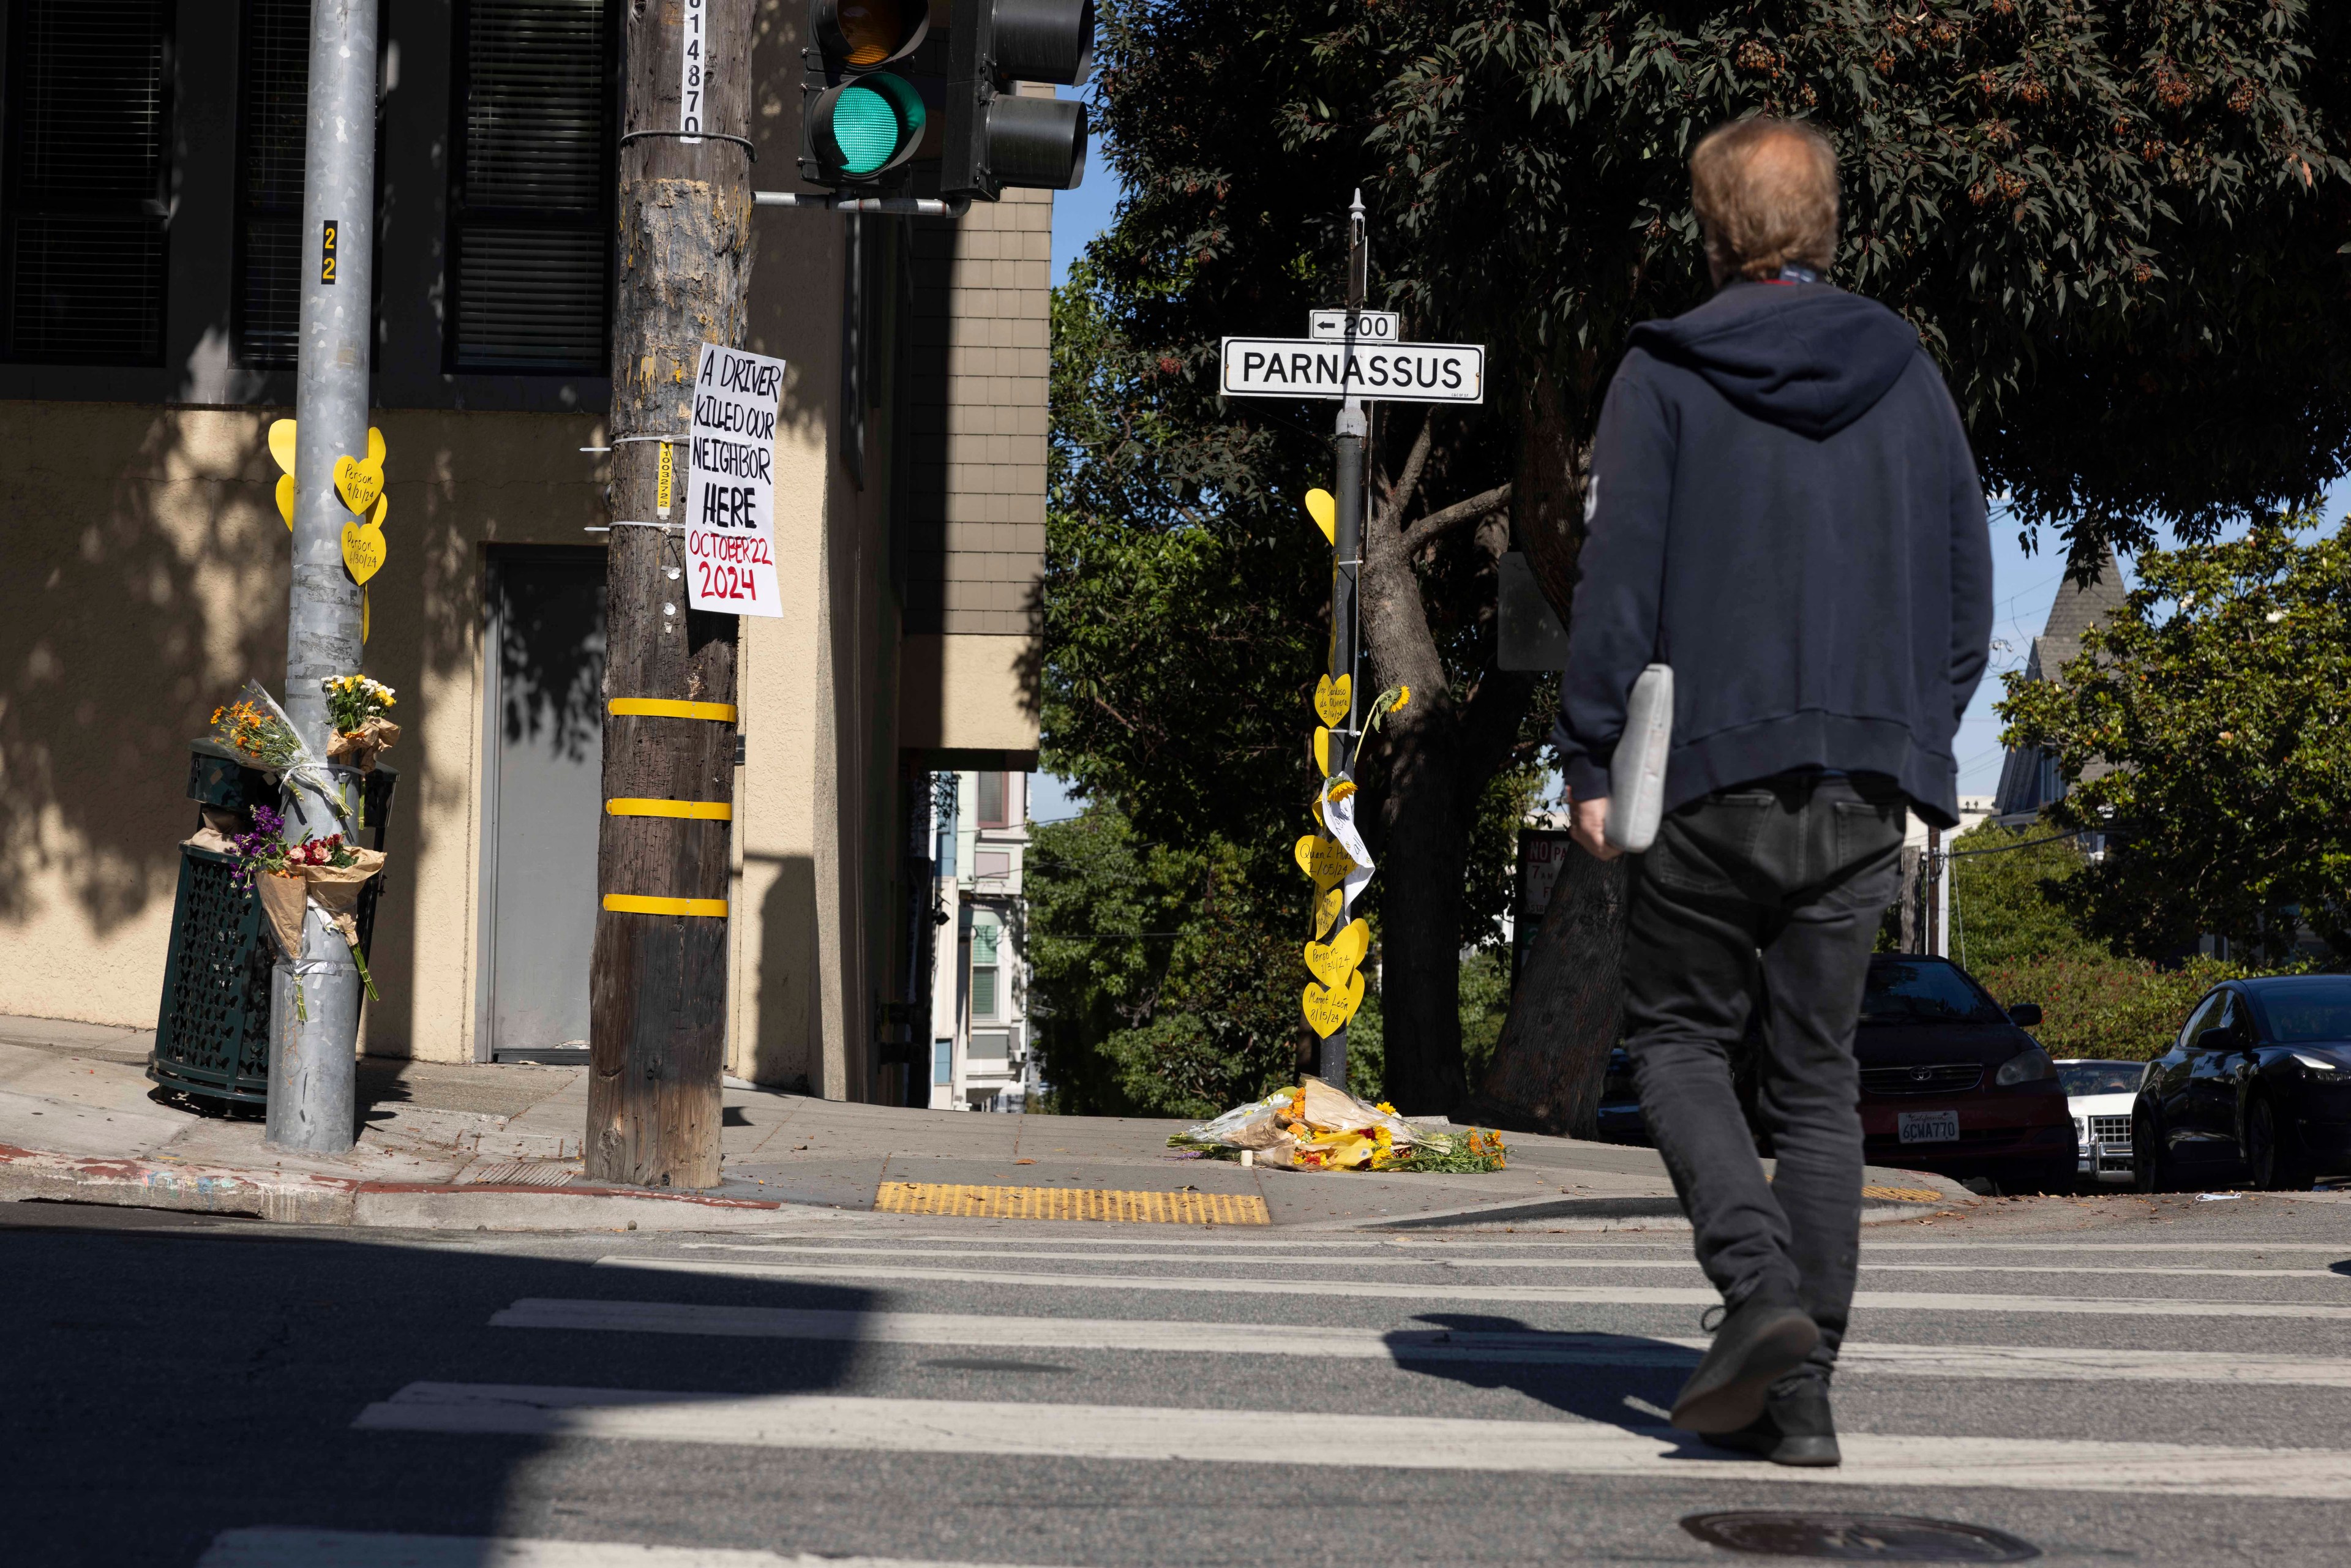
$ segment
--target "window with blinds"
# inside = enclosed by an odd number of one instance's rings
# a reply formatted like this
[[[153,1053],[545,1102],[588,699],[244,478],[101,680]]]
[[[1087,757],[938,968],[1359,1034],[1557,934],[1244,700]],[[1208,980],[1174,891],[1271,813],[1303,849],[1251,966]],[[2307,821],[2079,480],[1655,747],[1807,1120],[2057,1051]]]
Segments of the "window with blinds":
[[[16,361],[152,366],[162,360],[172,5],[166,0],[8,0],[5,154],[0,160],[0,266],[5,267],[5,357]]]
[[[604,0],[461,0],[456,17],[455,156],[452,173],[450,361],[456,370],[608,373],[613,113],[617,29]]]
[[[297,361],[299,313],[301,238],[310,0],[245,0],[242,16],[235,330],[239,362],[255,366],[293,366]]]

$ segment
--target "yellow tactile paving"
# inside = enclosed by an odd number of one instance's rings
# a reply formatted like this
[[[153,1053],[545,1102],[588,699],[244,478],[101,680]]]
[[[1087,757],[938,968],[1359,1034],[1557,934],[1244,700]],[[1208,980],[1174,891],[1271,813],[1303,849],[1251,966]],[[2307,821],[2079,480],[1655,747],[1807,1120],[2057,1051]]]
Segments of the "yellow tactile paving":
[[[1928,1203],[1941,1201],[1944,1195],[1936,1189],[1876,1186],[1865,1186],[1862,1190],[1864,1197],[1890,1201],[1917,1202]]]
[[[1270,1225],[1270,1214],[1262,1197],[1183,1191],[1134,1191],[885,1181],[879,1188],[874,1207],[878,1212],[1040,1220],[1070,1220],[1200,1225]]]

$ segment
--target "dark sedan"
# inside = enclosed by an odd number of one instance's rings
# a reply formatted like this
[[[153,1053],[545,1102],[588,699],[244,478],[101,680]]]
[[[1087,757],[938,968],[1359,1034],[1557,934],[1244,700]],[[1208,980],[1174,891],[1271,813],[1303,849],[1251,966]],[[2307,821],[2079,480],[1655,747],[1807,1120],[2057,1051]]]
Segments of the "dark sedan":
[[[2154,1192],[2245,1179],[2264,1189],[2305,1188],[2318,1176],[2351,1174],[2351,976],[2314,975],[2260,978],[2225,983],[2200,999],[2168,1051],[2151,1064],[2133,1108],[2136,1174],[2140,1190]]]
[[[2040,1009],[2027,1004],[2006,1012],[1966,972],[1944,958],[1878,953],[1871,960],[1855,1050],[1861,1070],[1865,1157],[1872,1164],[1992,1181],[2007,1191],[2067,1191],[2073,1186],[2076,1155],[2069,1103],[2051,1058],[2024,1030],[2041,1020]],[[1614,1051],[1598,1115],[1601,1136],[1614,1142],[1647,1143],[1625,1051]],[[1755,1030],[1751,1029],[1734,1077],[1753,1124]]]

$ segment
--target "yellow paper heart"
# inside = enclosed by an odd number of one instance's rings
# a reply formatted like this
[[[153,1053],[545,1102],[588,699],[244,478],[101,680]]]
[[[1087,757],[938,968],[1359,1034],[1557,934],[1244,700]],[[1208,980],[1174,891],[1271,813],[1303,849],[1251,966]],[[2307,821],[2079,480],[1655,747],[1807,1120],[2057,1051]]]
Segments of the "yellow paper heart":
[[[296,420],[288,418],[276,421],[270,425],[267,434],[268,449],[285,475],[290,476],[295,472],[298,428]]]
[[[1337,884],[1353,868],[1354,862],[1346,850],[1334,839],[1318,835],[1309,835],[1299,838],[1294,846],[1294,858],[1301,868],[1314,880],[1318,890]]]
[[[1335,497],[1329,492],[1318,487],[1308,490],[1304,498],[1307,511],[1328,542],[1335,544]]]
[[[345,523],[341,534],[341,551],[348,570],[355,581],[363,584],[381,569],[387,555],[386,544],[380,527],[372,522],[363,523],[355,519]]]
[[[1336,923],[1343,908],[1344,897],[1343,886],[1334,885],[1317,894],[1313,910],[1312,935],[1318,939]]]
[[[295,481],[292,474],[288,473],[281,476],[276,486],[276,501],[282,517],[290,531],[294,525]]]
[[[1326,675],[1318,679],[1312,706],[1326,726],[1336,726],[1345,719],[1350,710],[1352,696],[1351,676],[1342,674],[1335,681]]]
[[[334,486],[349,508],[356,514],[365,516],[383,493],[383,476],[380,461],[362,462],[345,455],[338,458],[334,469]]]
[[[371,426],[368,434],[368,456],[366,461],[381,468],[386,455],[386,444],[380,430]]]
[[[1311,753],[1321,773],[1327,778],[1332,771],[1331,753],[1331,732],[1327,727],[1318,727],[1313,733],[1311,745]]]
[[[1326,987],[1343,985],[1346,977],[1357,969],[1368,952],[1369,932],[1367,922],[1358,917],[1341,929],[1327,945],[1310,941],[1303,949],[1305,961],[1311,972]]]
[[[1345,984],[1328,988],[1311,981],[1303,989],[1302,1005],[1305,1019],[1320,1037],[1325,1038],[1345,1024],[1361,1005],[1365,981],[1358,969],[1348,975]]]

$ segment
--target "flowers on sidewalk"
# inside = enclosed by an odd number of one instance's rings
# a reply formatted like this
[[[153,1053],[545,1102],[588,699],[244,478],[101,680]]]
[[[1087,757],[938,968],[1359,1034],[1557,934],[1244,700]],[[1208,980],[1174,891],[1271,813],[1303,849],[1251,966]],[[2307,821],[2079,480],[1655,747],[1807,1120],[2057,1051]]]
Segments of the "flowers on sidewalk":
[[[1465,1133],[1423,1125],[1402,1118],[1390,1104],[1371,1105],[1309,1075],[1296,1089],[1283,1090],[1170,1137],[1169,1145],[1219,1158],[1238,1158],[1248,1150],[1257,1163],[1290,1169],[1477,1173],[1502,1169],[1507,1162],[1499,1135],[1474,1127]]]

